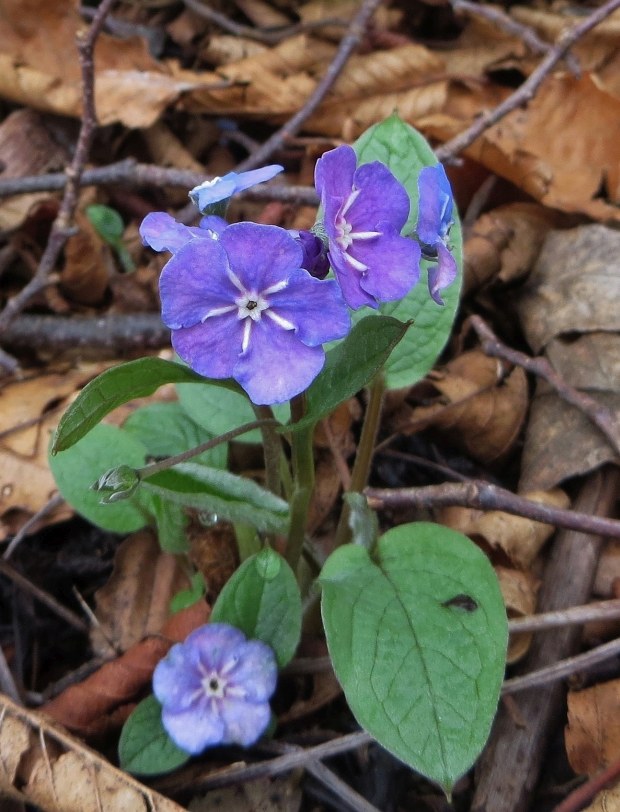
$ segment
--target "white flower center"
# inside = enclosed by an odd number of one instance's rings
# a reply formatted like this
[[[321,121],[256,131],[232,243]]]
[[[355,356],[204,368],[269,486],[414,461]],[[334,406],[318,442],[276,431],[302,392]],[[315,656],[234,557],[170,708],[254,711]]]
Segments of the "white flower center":
[[[340,210],[336,218],[335,225],[337,235],[335,241],[342,249],[346,260],[350,263],[353,268],[361,272],[368,271],[368,266],[351,256],[347,251],[355,240],[369,240],[382,235],[380,231],[354,231],[351,223],[347,221],[345,216],[359,195],[361,190],[354,189],[350,194]]]
[[[201,320],[203,324],[209,318],[237,311],[237,320],[244,320],[242,343],[242,353],[248,349],[253,323],[259,323],[262,319],[263,313],[284,330],[295,330],[295,325],[274,311],[268,297],[286,288],[288,284],[288,280],[282,280],[266,288],[262,292],[247,290],[237,275],[230,268],[227,273],[229,278],[240,294],[234,300],[234,304],[227,305],[213,309],[203,316]]]
[[[201,681],[201,684],[205,694],[209,698],[224,698],[226,691],[226,682],[217,671],[213,671],[206,674]]]

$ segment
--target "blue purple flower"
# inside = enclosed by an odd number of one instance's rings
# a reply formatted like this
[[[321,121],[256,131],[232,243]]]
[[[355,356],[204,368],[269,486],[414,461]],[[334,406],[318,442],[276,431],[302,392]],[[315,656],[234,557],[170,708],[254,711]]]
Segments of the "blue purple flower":
[[[275,656],[271,648],[261,641],[247,639],[240,630],[222,623],[212,623],[204,626],[191,633],[184,642],[173,646],[165,658],[156,665],[153,677],[153,688],[155,696],[162,706],[162,724],[168,734],[178,747],[194,755],[202,752],[205,748],[222,744],[237,744],[248,746],[258,740],[268,726],[271,716],[269,701],[276,687],[277,667]]]
[[[194,238],[204,238],[217,240],[228,224],[223,218],[213,215],[203,217],[197,227],[191,227],[178,222],[170,215],[164,212],[151,212],[145,217],[140,226],[139,232],[144,244],[159,252],[168,251],[174,254],[182,247]]]
[[[456,261],[448,246],[449,232],[454,220],[454,204],[450,184],[442,164],[423,168],[418,179],[419,203],[419,213],[417,227],[417,236],[421,246],[423,258],[433,262],[429,267],[428,278],[429,292],[434,301],[440,305],[444,304],[440,292],[454,281],[458,272]]]
[[[201,212],[205,211],[208,207],[230,197],[234,194],[271,179],[284,169],[279,165],[269,165],[255,170],[238,173],[230,172],[221,177],[216,177],[195,187],[189,192],[189,196]]]
[[[303,250],[288,232],[282,228],[243,222],[228,226],[217,239],[192,238],[178,249],[165,266],[160,277],[162,320],[172,331],[172,344],[179,356],[202,376],[219,379],[232,377],[237,380],[255,404],[270,404],[283,402],[305,390],[322,369],[326,357],[321,344],[345,336],[350,328],[350,316],[335,280],[318,280],[302,268]]]
[[[307,230],[294,230],[290,229],[289,232],[301,246],[303,252],[302,267],[308,271],[311,275],[319,279],[324,279],[328,274],[330,265],[325,243],[315,234]]]
[[[402,299],[419,279],[420,247],[416,242],[400,235],[409,215],[410,203],[406,190],[383,163],[377,161],[357,167],[357,159],[352,147],[344,145],[326,153],[317,162],[315,174],[316,187],[323,207],[324,228],[329,240],[329,258],[348,305],[356,309],[364,305],[376,308],[380,302]]]

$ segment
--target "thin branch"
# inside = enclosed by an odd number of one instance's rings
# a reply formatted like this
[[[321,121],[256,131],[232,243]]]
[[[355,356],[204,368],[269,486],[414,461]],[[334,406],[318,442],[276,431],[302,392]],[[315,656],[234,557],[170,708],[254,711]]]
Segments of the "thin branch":
[[[608,787],[620,777],[620,759],[618,759],[599,774],[594,776],[572,792],[558,805],[553,810],[553,812],[578,812],[586,807],[594,798],[599,792]],[[600,807],[603,811],[606,808],[604,804]]]
[[[66,500],[58,493],[53,496],[32,516],[22,525],[9,544],[3,554],[2,559],[8,560],[26,536],[35,525],[50,514]]]
[[[7,661],[2,646],[0,646],[0,690],[18,704],[23,704],[22,699]]]
[[[159,187],[178,187],[189,189],[213,177],[198,172],[138,163],[133,159],[126,159],[106,166],[85,170],[79,178],[79,186],[96,186],[117,184],[137,187],[148,185]],[[64,172],[5,179],[0,180],[0,199],[16,195],[45,191],[61,190],[67,185],[68,177]],[[318,197],[313,187],[305,186],[287,186],[276,184],[267,184],[254,187],[242,194],[246,199],[261,200],[276,200],[307,205],[317,205]]]
[[[532,358],[503,344],[484,321],[477,315],[470,317],[469,322],[481,340],[483,350],[487,355],[503,359],[523,368],[548,382],[563,400],[582,411],[603,434],[615,452],[620,456],[620,422],[614,413],[587,394],[567,384],[544,357]]]
[[[620,6],[620,0],[610,0],[594,11],[583,21],[561,33],[553,47],[539,65],[519,88],[494,109],[484,113],[468,128],[436,150],[437,159],[443,162],[453,158],[473,143],[488,129],[516,108],[524,105],[532,99],[542,83],[554,67],[565,55],[572,46],[589,31],[608,17]]]
[[[248,157],[239,165],[238,170],[246,170],[261,165],[292,136],[296,134],[302,125],[312,114],[323,100],[344,68],[353,51],[359,43],[373,14],[383,0],[363,0],[357,13],[350,23],[346,34],[343,38],[336,53],[323,78],[298,112],[278,130],[255,152]]]
[[[547,42],[541,39],[533,28],[514,19],[497,7],[483,4],[469,0],[451,0],[451,4],[455,12],[464,12],[470,15],[483,18],[491,22],[505,32],[522,40],[531,52],[537,55],[546,55],[552,50],[552,46]],[[575,56],[569,53],[564,58],[573,75],[580,76],[580,68],[579,63]]]
[[[606,621],[620,619],[620,599],[611,599],[560,610],[546,612],[534,615],[509,620],[509,629],[511,633],[532,632],[571,625],[578,625],[593,621]]]
[[[82,121],[72,162],[66,169],[67,180],[63,197],[46,246],[35,274],[22,290],[8,301],[0,315],[0,336],[5,331],[10,323],[32,298],[49,283],[49,277],[66,241],[72,232],[71,226],[78,198],[81,177],[89,152],[97,122],[96,118],[94,92],[94,66],[93,55],[95,43],[105,19],[115,0],[102,0],[93,19],[91,26],[86,33],[79,32],[77,36],[77,45],[82,76]]]
[[[537,670],[525,675],[505,680],[502,686],[502,694],[505,695],[554,682],[582,670],[585,670],[620,654],[620,639],[616,639],[581,654],[562,660],[550,666]]]
[[[274,45],[291,36],[310,30],[331,26],[346,26],[347,22],[336,18],[309,21],[271,29],[267,28],[256,28],[237,23],[199,0],[183,0],[186,6],[200,16],[214,23],[224,30],[234,35],[251,39],[270,45]]]
[[[433,508],[451,506],[458,506],[493,511],[500,511],[519,516],[550,525],[613,538],[620,538],[620,520],[586,514],[547,505],[516,495],[509,491],[481,480],[471,480],[465,483],[449,483],[419,487],[388,489],[367,488],[364,492],[372,502],[371,506],[380,508],[393,507]]]

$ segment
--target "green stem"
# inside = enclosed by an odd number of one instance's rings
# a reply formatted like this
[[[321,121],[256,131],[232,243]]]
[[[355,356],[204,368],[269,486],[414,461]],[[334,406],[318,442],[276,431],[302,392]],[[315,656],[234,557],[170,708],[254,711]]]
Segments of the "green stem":
[[[261,406],[253,405],[254,411],[258,419],[262,421],[261,430],[265,468],[265,483],[268,490],[278,496],[282,496],[281,466],[282,448],[281,435],[276,432],[275,427],[279,422],[275,420],[271,406]]]
[[[301,555],[305,536],[309,504],[314,486],[314,470],[313,447],[312,443],[314,427],[313,425],[292,433],[291,439],[294,488],[291,503],[291,519],[286,554],[286,559],[295,572]],[[301,394],[291,400],[291,416],[293,424],[305,416],[306,406],[305,395]]]
[[[369,397],[363,425],[354,465],[351,476],[350,492],[362,492],[366,486],[370,472],[375,446],[375,442],[379,427],[385,390],[385,382],[383,372],[379,371],[373,380],[369,388]],[[336,547],[346,543],[350,540],[351,533],[349,525],[349,517],[350,509],[345,502],[341,515],[336,533]]]
[[[211,449],[222,443],[227,442],[243,434],[258,428],[261,429],[266,423],[272,426],[279,425],[279,421],[272,418],[266,420],[258,420],[247,423],[237,428],[216,437],[198,446],[187,451],[135,470],[140,479],[145,479],[161,471],[183,462]]]

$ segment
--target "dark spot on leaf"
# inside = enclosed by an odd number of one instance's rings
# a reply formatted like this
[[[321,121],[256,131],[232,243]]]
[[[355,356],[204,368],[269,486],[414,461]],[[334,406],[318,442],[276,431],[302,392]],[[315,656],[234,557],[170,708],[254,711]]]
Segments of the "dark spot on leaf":
[[[478,607],[478,603],[470,596],[465,594],[459,594],[441,604],[445,607],[454,607],[470,613],[476,611]]]

